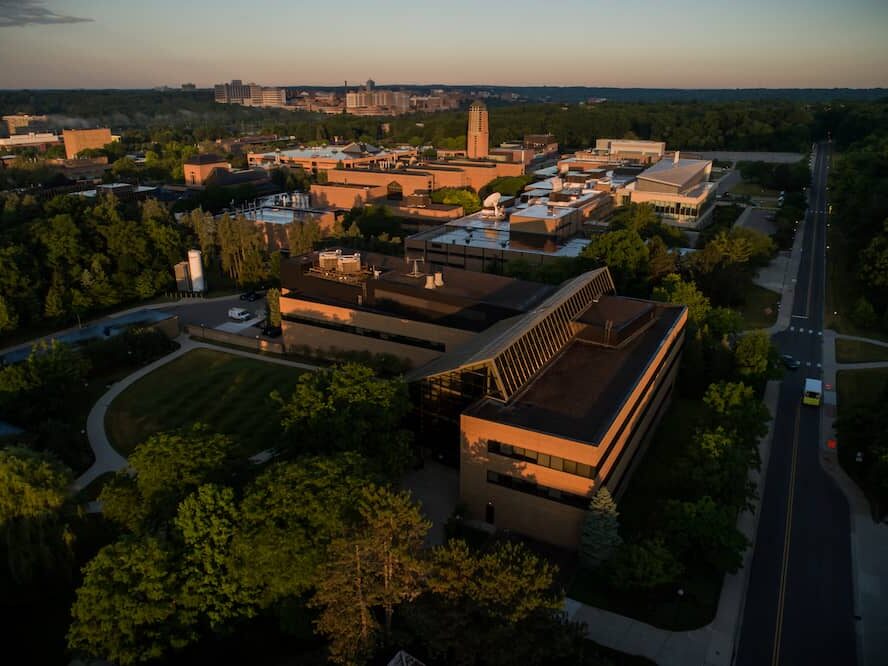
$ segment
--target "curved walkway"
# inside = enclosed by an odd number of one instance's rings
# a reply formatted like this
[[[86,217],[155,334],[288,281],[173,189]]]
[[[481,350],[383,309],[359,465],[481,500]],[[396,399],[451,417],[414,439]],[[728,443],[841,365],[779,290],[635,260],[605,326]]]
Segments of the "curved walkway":
[[[294,367],[307,370],[317,370],[318,366],[301,363],[254,353],[248,351],[216,346],[208,343],[195,341],[184,334],[175,339],[180,345],[179,349],[136,371],[112,385],[108,391],[98,400],[89,413],[87,421],[87,436],[95,458],[93,465],[74,482],[74,490],[80,490],[103,474],[125,469],[128,464],[126,458],[116,451],[109,441],[105,428],[105,420],[107,411],[114,399],[134,383],[146,375],[193,350],[204,348],[229,354],[251,358],[265,362]]]

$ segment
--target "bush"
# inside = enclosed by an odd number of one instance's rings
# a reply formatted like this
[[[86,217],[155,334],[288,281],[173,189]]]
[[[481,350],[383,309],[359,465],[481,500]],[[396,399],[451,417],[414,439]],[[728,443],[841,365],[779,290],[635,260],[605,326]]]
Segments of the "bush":
[[[853,323],[857,326],[866,329],[871,329],[876,327],[878,320],[874,307],[865,297],[861,296],[855,303],[850,315]]]

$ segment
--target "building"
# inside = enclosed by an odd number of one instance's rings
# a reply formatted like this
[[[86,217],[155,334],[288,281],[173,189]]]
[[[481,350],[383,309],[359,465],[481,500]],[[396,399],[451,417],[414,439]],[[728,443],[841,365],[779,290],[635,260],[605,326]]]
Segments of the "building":
[[[331,249],[323,252],[315,252],[283,261],[281,265],[283,342],[289,351],[307,347],[319,352],[354,351],[391,354],[419,365],[441,356],[503,321],[528,311],[553,291],[553,287],[495,275],[484,275],[446,268],[439,270],[421,263],[390,256]]]
[[[400,91],[377,89],[374,81],[370,78],[362,89],[354,91],[346,91],[345,109],[347,113],[357,115],[399,115],[411,111],[411,97],[409,93]]]
[[[584,516],[595,491],[604,486],[619,498],[639,456],[669,403],[679,364],[687,317],[685,307],[615,296],[613,282],[606,267],[571,279],[526,313],[507,319],[407,375],[418,401],[423,443],[436,447],[442,439],[459,442],[460,500],[467,507],[469,518],[568,549],[578,548]]]
[[[665,158],[653,164],[638,175],[634,183],[630,183],[617,193],[623,203],[650,204],[663,222],[676,227],[697,230],[710,224],[717,188],[715,182],[709,182],[712,165],[711,160],[705,160],[682,158],[680,152],[676,151],[671,159]]]
[[[187,186],[203,186],[205,183],[216,170],[231,171],[231,164],[215,154],[208,153],[206,154],[199,154],[186,158],[183,164],[184,179]]]
[[[24,134],[14,134],[7,138],[0,138],[0,149],[8,150],[22,148],[36,148],[42,151],[49,147],[60,144],[61,140],[58,135],[50,133],[32,133]]]
[[[314,174],[341,169],[354,169],[358,167],[393,166],[401,160],[406,160],[417,155],[417,149],[410,147],[401,147],[393,149],[383,149],[369,144],[353,142],[342,146],[328,145],[318,147],[291,149],[260,153],[248,153],[248,165],[257,167],[274,168],[278,166],[289,166],[300,167]]]
[[[3,122],[6,126],[7,132],[10,137],[20,134],[26,134],[44,132],[48,129],[48,117],[44,115],[12,114],[14,115],[6,115],[2,117]]]
[[[474,101],[469,108],[469,114],[467,138],[467,154],[470,159],[486,158],[488,156],[489,142],[488,112],[486,107],[481,101]]]
[[[521,260],[533,265],[580,256],[589,243],[586,231],[602,225],[613,208],[613,199],[608,189],[599,185],[597,180],[590,178],[566,180],[558,176],[547,180],[533,183],[518,197],[502,197],[486,206],[480,211],[407,237],[406,248],[413,256],[421,256],[433,263],[470,270],[501,272],[508,261]]]
[[[220,103],[243,104],[245,100],[250,100],[252,97],[252,88],[257,86],[253,83],[244,84],[241,80],[233,80],[229,83],[216,84],[214,87],[214,101]]]
[[[193,83],[188,82],[190,83],[185,83],[181,84],[181,90],[186,91],[195,91],[197,86]]]
[[[100,149],[110,143],[114,140],[109,128],[95,128],[97,129],[67,130],[63,130],[63,137],[67,159],[74,159],[81,151],[89,149]]]
[[[596,153],[607,154],[612,161],[639,164],[652,164],[664,158],[666,147],[665,142],[627,139],[597,139],[595,149]]]

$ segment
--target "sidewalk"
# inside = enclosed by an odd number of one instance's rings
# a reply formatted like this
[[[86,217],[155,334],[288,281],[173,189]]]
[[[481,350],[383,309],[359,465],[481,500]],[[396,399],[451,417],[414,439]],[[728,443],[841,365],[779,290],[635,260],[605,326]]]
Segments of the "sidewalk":
[[[89,413],[87,421],[87,436],[95,458],[93,465],[76,480],[73,486],[75,490],[80,490],[104,473],[118,471],[127,467],[127,460],[114,449],[107,437],[105,429],[105,419],[108,408],[116,397],[141,378],[193,350],[203,348],[271,363],[289,366],[307,370],[318,370],[317,366],[276,358],[247,351],[215,346],[208,343],[195,341],[184,334],[175,339],[180,345],[179,349],[136,371],[112,385],[108,391],[98,400]]]
[[[888,652],[888,524],[874,522],[869,504],[858,485],[846,474],[839,464],[836,451],[828,448],[825,443],[835,436],[833,420],[837,413],[836,374],[839,369],[863,369],[877,367],[888,367],[888,362],[874,363],[836,363],[835,340],[839,338],[856,340],[882,346],[888,346],[885,342],[858,337],[841,335],[832,330],[825,330],[823,337],[823,384],[832,388],[825,389],[821,422],[820,462],[823,469],[835,482],[848,499],[851,515],[851,556],[854,587],[854,609],[857,617],[858,663],[862,666],[878,666],[885,663],[885,656]]]
[[[743,564],[736,574],[727,574],[724,579],[715,618],[710,624],[697,630],[674,632],[654,627],[640,621],[587,605],[572,599],[566,599],[565,610],[571,619],[587,623],[587,638],[607,647],[629,654],[639,655],[652,660],[661,666],[729,666],[733,661],[745,600],[764,490],[773,433],[774,420],[780,387],[780,381],[769,381],[766,387],[764,401],[772,417],[766,434],[758,444],[763,466],[760,471],[751,470],[750,478],[756,485],[758,496],[753,513],[743,511],[738,519],[738,528],[750,542],[743,558]]]
[[[773,335],[787,329],[791,322],[795,296],[796,278],[801,260],[804,237],[807,232],[807,214],[804,219],[800,221],[798,230],[795,237],[788,262],[786,262],[780,292],[780,303],[777,321],[770,328],[766,329],[769,335]]]

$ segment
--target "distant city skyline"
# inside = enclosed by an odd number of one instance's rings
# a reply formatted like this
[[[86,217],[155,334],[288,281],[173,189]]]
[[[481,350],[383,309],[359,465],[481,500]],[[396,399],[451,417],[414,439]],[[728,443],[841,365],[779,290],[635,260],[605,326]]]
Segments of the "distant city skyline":
[[[380,84],[515,85],[669,88],[856,88],[888,87],[888,41],[882,36],[888,23],[888,4],[882,0],[849,0],[843,3],[811,0],[803,10],[792,0],[748,0],[728,6],[703,0],[678,0],[657,4],[635,0],[615,4],[589,0],[563,0],[552,7],[524,0],[479,3],[459,0],[427,7],[402,0],[381,0],[373,4],[352,0],[332,4],[256,0],[248,5],[227,0],[185,3],[157,0],[149,5],[97,0],[0,0],[0,88],[141,88],[192,82],[202,87],[236,78],[268,85],[341,85],[345,79],[356,86],[371,77]]]

